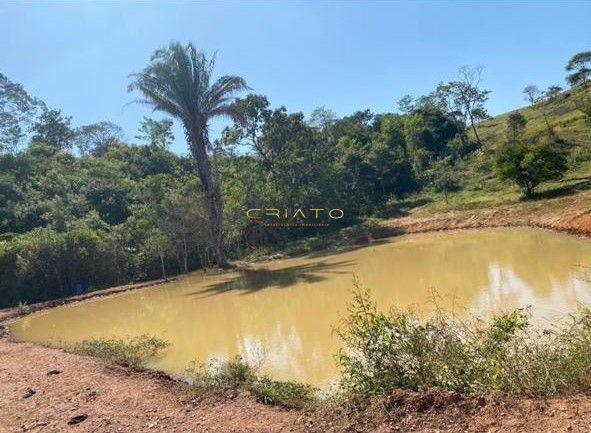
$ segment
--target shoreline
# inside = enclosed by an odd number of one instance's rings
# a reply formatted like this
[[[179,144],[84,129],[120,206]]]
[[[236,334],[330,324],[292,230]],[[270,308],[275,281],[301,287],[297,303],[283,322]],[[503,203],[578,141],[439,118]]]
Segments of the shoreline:
[[[517,202],[493,207],[484,207],[464,210],[452,209],[439,212],[422,212],[420,208],[408,215],[381,220],[379,224],[385,235],[374,236],[373,240],[392,238],[403,235],[432,232],[458,230],[467,230],[491,228],[514,228],[525,227],[545,229],[585,238],[591,238],[591,190],[574,195],[542,200]],[[160,285],[177,280],[183,276],[179,275],[166,280],[160,279],[122,285],[98,290],[74,296],[41,302],[27,306],[30,312],[34,312],[95,298]],[[310,253],[287,255],[281,252],[276,253],[250,260],[236,260],[237,268],[253,264],[281,259],[305,256]],[[20,316],[17,307],[0,309],[0,328],[9,320]],[[366,243],[345,245],[335,250],[325,250],[331,253],[340,253],[352,248],[371,246],[372,241]],[[214,268],[212,272],[225,272]],[[325,251],[323,248],[315,251]]]

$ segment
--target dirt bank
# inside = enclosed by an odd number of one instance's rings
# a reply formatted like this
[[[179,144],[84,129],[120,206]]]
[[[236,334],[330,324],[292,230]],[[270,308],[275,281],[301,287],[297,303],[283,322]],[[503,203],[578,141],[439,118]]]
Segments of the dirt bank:
[[[275,432],[304,431],[296,428],[300,414],[258,404],[252,397],[237,392],[196,404],[188,400],[183,384],[153,373],[134,372],[100,360],[24,343],[14,343],[0,338],[0,432],[62,432],[66,431],[87,432],[122,432],[126,433],[143,432]],[[67,423],[77,414],[86,415],[86,419],[74,426]]]
[[[146,372],[136,372],[116,366],[109,362],[25,343],[11,342],[6,336],[0,339],[0,432],[163,432],[322,432],[361,431],[384,432],[586,432],[591,431],[591,396],[584,395],[546,398],[518,398],[507,396],[467,397],[441,390],[419,392],[399,391],[377,402],[372,410],[356,417],[353,423],[349,416],[334,409],[315,412],[291,411],[263,405],[246,392],[228,391],[196,401],[189,400],[184,384],[167,376]],[[458,210],[439,213],[428,213],[420,209],[409,215],[384,222],[385,226],[407,233],[441,230],[507,226],[537,226],[591,237],[591,192],[560,198],[511,204],[491,209]],[[34,311],[97,296],[101,296],[162,283],[156,281],[134,285],[122,286],[67,299],[38,304],[29,307]],[[0,310],[0,326],[19,313],[16,309]]]
[[[376,405],[376,409],[355,420],[354,427],[348,429],[342,414],[332,410],[306,414],[262,405],[246,392],[229,391],[197,401],[189,401],[184,384],[155,373],[129,371],[105,361],[23,343],[13,343],[0,338],[0,433],[29,432],[159,432],[163,433],[238,432],[333,432],[356,431],[389,432],[588,432],[591,428],[591,396],[572,396],[559,398],[467,397],[441,390],[430,390],[418,393],[406,391],[396,392]],[[85,419],[74,425],[67,424],[76,416]]]
[[[384,226],[405,233],[413,233],[443,230],[480,228],[491,227],[504,227],[527,226],[545,228],[583,236],[591,236],[591,190],[574,195],[550,199],[518,202],[499,206],[492,208],[484,208],[460,210],[455,210],[433,213],[419,209],[407,216],[391,219],[384,222]]]

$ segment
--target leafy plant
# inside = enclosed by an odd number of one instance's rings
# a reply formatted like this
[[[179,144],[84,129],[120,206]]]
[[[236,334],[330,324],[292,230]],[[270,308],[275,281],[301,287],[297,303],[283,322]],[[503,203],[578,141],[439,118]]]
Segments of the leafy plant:
[[[508,392],[513,394],[546,395],[561,393],[587,392],[591,390],[591,310],[583,309],[573,316],[571,321],[551,329],[536,329],[530,325],[527,312],[515,311],[495,317],[488,326],[478,322],[467,324],[441,311],[423,321],[411,312],[394,309],[388,313],[378,311],[368,292],[356,284],[347,319],[338,331],[345,344],[345,349],[338,354],[337,360],[342,372],[342,386],[351,395],[381,394],[399,388],[418,390],[430,387],[440,387],[455,391],[470,393]]]
[[[262,378],[253,383],[250,388],[256,396],[258,400],[265,404],[282,406],[288,408],[302,408],[311,405],[315,400],[315,390],[311,385],[290,381],[277,381],[266,378]]]
[[[512,180],[522,189],[525,196],[530,197],[534,195],[536,186],[545,181],[560,179],[567,169],[567,161],[564,152],[553,145],[548,143],[540,143],[535,145],[521,144],[506,144],[498,150],[496,157],[496,167],[497,173],[502,180]]]
[[[29,307],[27,303],[23,301],[19,301],[17,308],[18,315],[22,316],[25,315],[29,314],[31,312]]]
[[[75,352],[80,354],[102,358],[110,360],[124,366],[136,369],[142,368],[151,359],[155,357],[169,345],[169,343],[159,338],[147,335],[143,335],[129,339],[92,339],[82,341],[71,346],[70,349]]]
[[[193,364],[186,372],[186,377],[190,385],[190,393],[194,396],[198,396],[208,391],[223,388],[243,389],[250,392],[256,396],[258,400],[265,404],[282,406],[288,408],[302,408],[311,404],[315,401],[316,390],[311,385],[290,381],[277,381],[258,374],[258,367],[251,365],[243,360],[239,355],[230,360],[221,362],[217,360],[213,360],[208,363]]]

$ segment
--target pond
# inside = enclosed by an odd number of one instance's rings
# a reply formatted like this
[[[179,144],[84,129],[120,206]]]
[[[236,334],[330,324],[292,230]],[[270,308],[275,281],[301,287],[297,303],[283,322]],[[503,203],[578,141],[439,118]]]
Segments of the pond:
[[[591,282],[584,269],[591,266],[591,241],[543,230],[523,228],[444,232],[401,236],[338,254],[318,254],[257,265],[246,271],[215,275],[197,272],[167,284],[73,304],[29,315],[13,323],[10,330],[15,339],[42,343],[73,342],[94,337],[126,337],[149,334],[168,340],[171,344],[164,355],[150,366],[172,373],[182,373],[192,360],[225,359],[241,353],[249,362],[263,362],[263,370],[277,379],[293,379],[321,385],[337,376],[333,356],[341,344],[332,330],[346,314],[351,295],[353,275],[366,287],[371,289],[373,297],[382,309],[390,306],[411,307],[423,315],[432,311],[434,297],[439,306],[463,316],[475,315],[486,318],[501,311],[530,306],[535,320],[549,321],[573,311],[579,303],[591,303]]]

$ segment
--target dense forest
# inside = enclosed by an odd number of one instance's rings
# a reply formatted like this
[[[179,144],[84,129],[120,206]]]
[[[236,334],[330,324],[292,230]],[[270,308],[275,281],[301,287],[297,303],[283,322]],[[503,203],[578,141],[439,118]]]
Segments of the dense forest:
[[[28,93],[24,88],[0,73],[0,307],[51,299],[107,286],[167,276],[215,266],[227,266],[227,260],[281,248],[295,240],[358,225],[369,218],[390,216],[402,201],[432,194],[445,200],[464,191],[480,191],[492,178],[496,189],[518,188],[527,197],[533,197],[542,182],[556,180],[591,161],[589,145],[591,52],[577,53],[566,66],[568,91],[554,85],[543,91],[530,84],[523,91],[530,107],[491,120],[485,107],[491,91],[481,86],[482,69],[462,67],[454,81],[440,83],[429,95],[403,97],[391,112],[377,113],[365,109],[341,118],[322,106],[308,116],[272,105],[264,95],[249,92],[246,80],[236,75],[214,79],[214,63],[191,45],[173,44],[156,52],[146,68],[130,77],[129,92],[167,117],[144,119],[138,127],[137,144],[125,143],[122,128],[108,121],[74,127],[72,118]],[[342,209],[345,217],[331,222],[330,227],[272,228],[246,217],[245,211],[249,209]],[[188,155],[178,155],[170,151],[175,120],[184,127]],[[220,136],[210,140],[209,123],[219,116],[230,120]]]

